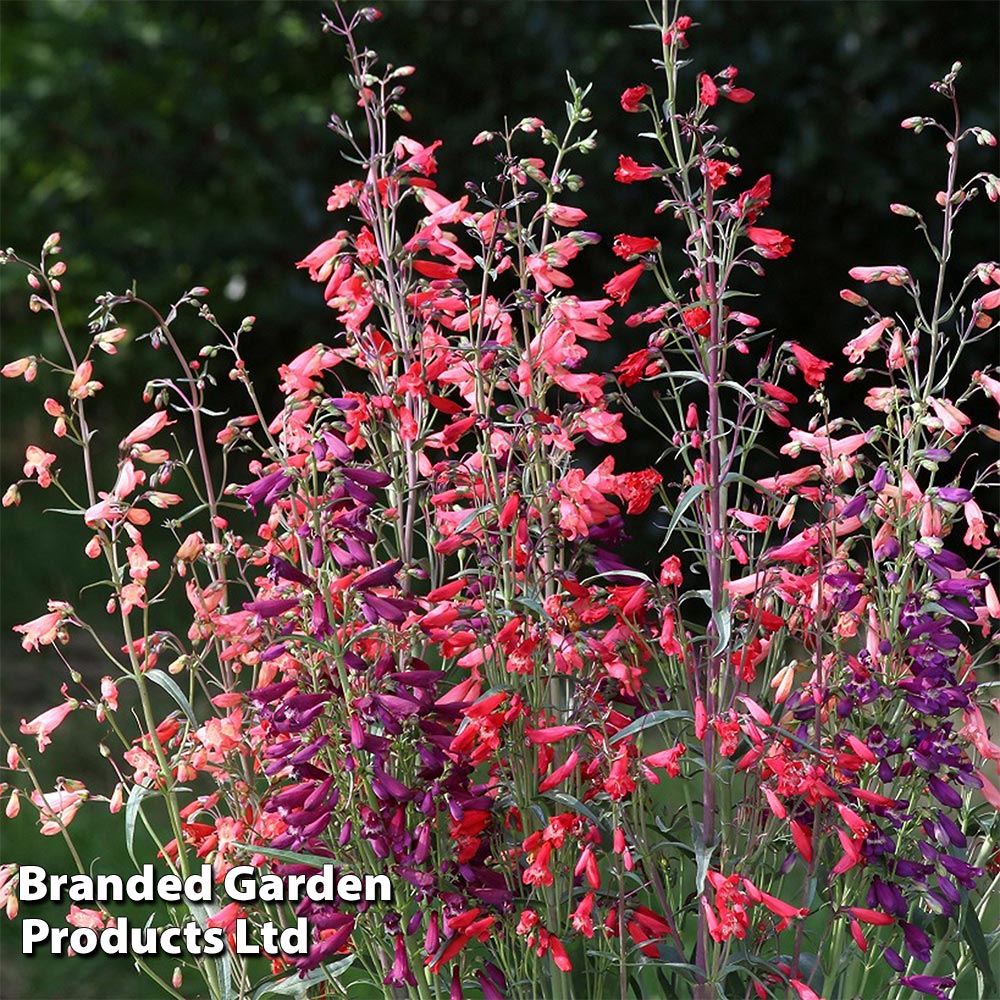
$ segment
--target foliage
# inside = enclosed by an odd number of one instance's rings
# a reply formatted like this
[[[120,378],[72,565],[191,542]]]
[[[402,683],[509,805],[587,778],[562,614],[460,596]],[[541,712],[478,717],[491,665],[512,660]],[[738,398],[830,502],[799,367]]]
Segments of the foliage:
[[[4,261],[27,269],[31,310],[50,318],[65,359],[38,350],[5,365],[3,375],[33,381],[40,367],[63,379],[65,396],[44,403],[61,447],[77,445],[84,463],[79,486],[63,475],[60,456],[34,444],[3,503],[16,506],[27,483],[63,493],[63,513],[83,522],[121,638],[114,643],[75,605],[61,599],[17,628],[26,650],[89,639],[107,657],[109,674],[83,687],[20,728],[43,751],[67,717],[83,709],[110,728],[106,750],[120,782],[109,797],[69,778],[47,792],[26,749],[9,742],[8,766],[27,786],[10,794],[8,812],[34,806],[44,834],[61,835],[84,871],[69,825],[102,798],[123,818],[131,856],[149,848],[181,875],[208,858],[219,877],[240,860],[287,877],[319,866],[392,872],[397,894],[388,904],[218,905],[209,926],[309,917],[309,954],[274,960],[284,990],[321,982],[328,995],[358,982],[386,995],[719,996],[947,995],[966,970],[989,990],[991,937],[981,928],[995,874],[996,761],[976,674],[996,651],[995,543],[978,502],[997,469],[978,454],[1000,431],[971,425],[971,402],[1000,403],[996,367],[969,368],[970,353],[997,331],[1000,267],[989,260],[964,268],[954,240],[957,222],[1000,194],[996,176],[964,166],[967,148],[996,146],[994,136],[959,117],[955,67],[933,87],[948,114],[907,118],[904,129],[946,138],[946,181],[927,209],[891,206],[925,238],[930,268],[865,260],[840,296],[862,316],[845,348],[848,385],[864,388],[864,419],[837,411],[829,361],[792,339],[773,340],[751,302],[771,261],[783,263],[797,241],[770,224],[772,176],[744,170],[718,124],[755,100],[740,72],[704,61],[692,17],[664,8],[637,36],[655,44],[657,72],[620,93],[621,112],[646,130],[616,158],[629,222],[606,230],[618,265],[591,295],[583,262],[601,237],[584,225],[582,160],[597,147],[588,89],[570,78],[565,125],[529,116],[475,136],[496,157],[488,176],[450,194],[436,136],[415,140],[404,96],[413,67],[383,65],[359,38],[379,15],[368,8],[323,19],[346,46],[359,112],[330,119],[355,172],[328,196],[338,227],[300,261],[334,315],[334,334],[281,366],[276,416],[247,363],[256,317],[227,330],[198,286],[162,312],[134,291],[102,294],[81,340],[62,314],[62,236],[51,234],[36,265],[7,250]],[[134,334],[152,350],[142,398],[154,409],[111,449],[93,434],[93,407],[118,346]],[[254,968],[235,957],[184,961],[172,981],[145,969],[168,995],[197,974],[213,997],[260,995]],[[213,408],[220,381],[242,388],[248,411],[237,418]],[[655,463],[627,468],[629,426],[654,442]],[[660,551],[625,557],[627,534],[641,530]],[[195,351],[180,332],[195,316],[213,338]],[[647,336],[631,354],[619,349],[621,327]],[[16,870],[8,866],[2,891],[16,910]],[[180,604],[190,617],[178,628],[162,612]],[[178,926],[199,916],[181,905],[167,915]],[[767,427],[782,435],[781,458],[768,452]],[[84,918],[102,927],[113,915],[103,906]],[[135,736],[122,708],[134,688]]]

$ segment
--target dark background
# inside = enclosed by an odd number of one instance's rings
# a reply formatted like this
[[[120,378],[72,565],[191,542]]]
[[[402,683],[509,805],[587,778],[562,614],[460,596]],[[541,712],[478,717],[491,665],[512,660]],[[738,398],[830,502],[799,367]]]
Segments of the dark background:
[[[353,175],[326,123],[330,113],[352,114],[340,43],[318,29],[324,3],[275,1],[215,3],[6,0],[0,5],[0,242],[30,259],[50,231],[60,230],[69,267],[63,306],[79,331],[96,294],[136,284],[143,297],[165,306],[194,284],[210,287],[214,312],[231,328],[247,313],[259,317],[249,358],[265,385],[278,365],[316,341],[332,339],[333,319],[316,287],[293,263],[346,221],[324,212],[329,188]],[[763,222],[796,238],[793,256],[770,266],[751,309],[780,334],[832,359],[858,328],[859,314],[837,298],[851,265],[915,261],[923,244],[906,221],[888,215],[889,202],[909,202],[932,218],[932,194],[945,183],[942,143],[930,130],[917,138],[898,128],[912,114],[947,114],[946,104],[927,88],[958,59],[966,65],[958,81],[966,121],[997,130],[998,5],[991,2],[716,2],[685,5],[701,26],[690,31],[692,72],[734,65],[757,97],[750,105],[720,107],[717,119],[741,155],[746,187],[766,171],[774,175],[774,201]],[[442,191],[457,197],[466,179],[492,174],[489,147],[469,146],[479,130],[534,114],[555,126],[562,118],[566,71],[595,86],[588,102],[601,138],[597,152],[576,164],[588,186],[568,201],[588,208],[588,226],[607,235],[604,245],[581,256],[578,291],[592,297],[615,268],[609,238],[619,231],[669,236],[669,222],[650,213],[657,195],[647,186],[624,187],[610,181],[619,152],[649,162],[635,133],[646,124],[617,106],[624,87],[658,79],[650,64],[656,39],[627,26],[648,20],[642,3],[396,0],[362,36],[390,62],[417,66],[406,100],[415,120],[402,130],[423,142],[444,139],[437,178]],[[42,613],[47,597],[70,598],[89,580],[79,525],[39,513],[54,498],[27,491],[23,506],[4,511],[1,618],[5,728],[53,703],[62,668],[49,657],[26,658],[7,638],[12,625]],[[145,985],[126,985],[126,961],[19,962],[17,940],[6,940],[3,997],[152,996]],[[19,476],[27,443],[58,451],[39,403],[57,387],[4,380],[0,488]],[[44,317],[28,314],[22,274],[0,269],[3,362],[31,352],[58,355],[55,333]],[[148,359],[138,345],[124,345],[118,362],[101,366],[108,389],[95,400],[97,418],[126,429],[146,414],[138,400]],[[969,264],[997,255],[996,212],[978,203],[959,224],[960,257]],[[16,822],[4,822],[3,858],[26,859],[34,849],[27,808]],[[607,365],[641,345],[643,334],[619,327]],[[997,170],[995,151],[969,147],[967,168]],[[70,769],[57,740],[42,760],[54,775]],[[618,467],[638,467],[650,449],[637,439]],[[86,808],[74,823],[85,838],[99,838],[105,817],[89,827]],[[179,332],[195,348],[203,334],[192,318]],[[52,869],[69,870],[58,843],[50,842]],[[862,394],[841,388],[840,404]],[[979,367],[995,359],[983,344]]]

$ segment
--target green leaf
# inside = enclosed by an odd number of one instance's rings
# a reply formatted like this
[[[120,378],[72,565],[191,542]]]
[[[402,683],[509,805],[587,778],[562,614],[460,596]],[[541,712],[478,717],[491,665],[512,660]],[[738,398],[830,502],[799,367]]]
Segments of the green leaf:
[[[217,970],[222,1000],[235,1000],[232,982],[231,958],[227,950],[222,956],[210,958]],[[199,902],[188,902],[188,910],[202,928],[206,928],[209,918],[214,915],[212,910],[207,904]]]
[[[739,482],[760,493],[762,493],[777,500],[782,498],[770,491],[763,490],[757,482],[751,478],[743,474],[734,471],[727,474],[722,481],[722,485],[727,485],[733,482]]]
[[[651,582],[650,577],[645,573],[637,570],[621,569],[616,569],[601,573],[597,573],[587,577],[584,583],[586,585],[610,577],[630,577],[641,583],[646,583]]]
[[[692,485],[684,494],[675,509],[661,544],[661,549],[666,545],[681,518],[685,512],[697,498],[707,487],[704,483]]]
[[[321,867],[335,863],[333,858],[270,848],[252,844],[240,844],[247,850],[291,864],[307,864]]]
[[[608,742],[612,745],[637,733],[659,725],[664,722],[676,719],[692,719],[692,714],[686,710],[676,709],[674,710],[655,710],[635,720],[616,733]]]
[[[252,995],[252,1000],[262,1000],[266,997],[276,996],[296,998],[294,1000],[305,1000],[308,991],[312,986],[338,978],[354,963],[357,954],[351,954],[339,960],[312,970],[302,978],[296,973],[261,983]]]
[[[220,984],[224,1000],[235,1000],[235,995],[233,991],[232,978],[232,970],[231,957],[228,950],[218,957],[214,959],[219,973]]]
[[[697,382],[706,385],[708,384],[707,378],[700,372],[693,370],[681,370],[677,371],[664,371],[659,373],[644,380],[644,381],[651,382],[663,379],[670,380],[683,380],[688,383]]]
[[[461,533],[470,527],[474,521],[482,515],[493,509],[489,506],[481,506],[468,512],[455,529],[455,533]]]
[[[155,667],[145,672],[143,676],[157,685],[169,694],[194,726],[198,725],[194,711],[188,700],[175,681],[167,674]]]
[[[971,901],[967,901],[964,908],[962,923],[962,934],[971,949],[976,968],[982,976],[985,989],[982,996],[996,996],[1000,993],[991,961],[987,944],[979,918]]]
[[[693,844],[695,852],[697,869],[696,876],[696,887],[699,894],[703,892],[708,869],[715,850],[715,846],[707,847],[703,841],[703,830],[700,823],[693,824],[694,830]]]
[[[551,792],[546,795],[551,799],[570,809],[579,813],[591,821],[595,826],[599,828],[603,825],[596,815],[587,806],[574,796],[563,792]]]
[[[716,625],[719,638],[715,649],[711,656],[716,656],[728,647],[731,634],[731,625],[732,617],[731,610],[727,608],[723,608],[714,613],[712,617],[713,621]]]
[[[140,785],[133,785],[129,793],[125,808],[125,840],[127,851],[134,864],[139,868],[139,863],[134,852],[135,827],[140,814],[142,800],[147,796],[160,794]]]
[[[747,398],[752,404],[756,404],[757,401],[753,395],[743,386],[733,381],[726,380],[720,383],[721,385],[732,389]]]

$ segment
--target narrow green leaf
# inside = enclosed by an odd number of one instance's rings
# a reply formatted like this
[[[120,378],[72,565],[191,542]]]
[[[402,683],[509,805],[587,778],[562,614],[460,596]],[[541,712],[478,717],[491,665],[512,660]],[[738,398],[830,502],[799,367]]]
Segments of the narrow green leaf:
[[[584,816],[592,822],[597,827],[599,828],[603,825],[596,815],[587,806],[574,796],[567,793],[559,792],[550,792],[548,797],[564,806]]]
[[[218,970],[222,995],[227,1000],[236,1000],[233,989],[232,978],[232,965],[230,953],[227,949],[222,955],[214,959]]]
[[[694,823],[694,845],[697,869],[696,874],[696,889],[699,894],[703,893],[708,869],[716,847],[707,847],[703,842],[703,832],[701,824]]]
[[[223,956],[210,958],[216,967],[222,1000],[236,1000],[233,989],[232,978],[231,958],[227,950]],[[202,929],[206,928],[209,919],[214,915],[214,911],[206,903],[194,902],[188,902],[188,910]]]
[[[718,641],[715,649],[711,655],[716,656],[727,648],[730,640],[732,615],[730,609],[723,608],[713,614],[713,621],[716,625],[718,636]]]
[[[312,970],[302,977],[295,973],[261,983],[252,996],[252,1000],[263,1000],[267,997],[275,996],[295,998],[293,1000],[305,1000],[309,990],[312,986],[338,978],[354,963],[357,955],[351,954],[335,962],[329,963]]]
[[[693,503],[701,493],[705,491],[706,485],[702,483],[693,485],[684,493],[675,509],[661,544],[661,549],[666,545],[680,520],[686,511]]]
[[[756,399],[745,387],[733,381],[727,380],[720,383],[721,385],[732,389],[747,398],[752,404],[756,404]]]
[[[694,370],[672,370],[660,372],[644,381],[654,381],[662,379],[675,380],[682,379],[688,381],[696,381],[707,385],[707,378],[701,373]]]
[[[194,711],[187,698],[172,677],[155,667],[145,672],[143,676],[157,685],[167,692],[188,718],[192,725],[197,726],[198,724]]]
[[[493,509],[488,506],[481,506],[468,512],[455,529],[456,533],[460,533],[470,527],[475,520],[482,515]]]
[[[985,988],[984,996],[996,996],[1000,994],[993,966],[990,957],[989,950],[979,918],[971,901],[966,901],[962,921],[962,933],[971,950],[976,967],[982,976]]]
[[[306,864],[320,867],[334,863],[334,859],[330,857],[323,857],[316,855],[276,849],[250,844],[241,844],[244,849],[292,864]]]
[[[691,713],[685,710],[676,709],[674,710],[655,710],[635,720],[620,730],[608,742],[613,745],[637,733],[659,725],[664,722],[679,719],[692,719]]]
[[[147,796],[157,794],[151,790],[139,785],[133,785],[129,792],[125,807],[125,840],[127,851],[134,864],[139,868],[139,863],[134,852],[135,827],[140,813],[142,800]]]

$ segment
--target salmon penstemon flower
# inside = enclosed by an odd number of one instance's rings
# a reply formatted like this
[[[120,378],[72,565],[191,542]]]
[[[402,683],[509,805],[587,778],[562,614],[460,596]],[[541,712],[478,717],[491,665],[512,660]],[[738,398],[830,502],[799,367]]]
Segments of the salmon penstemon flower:
[[[620,153],[613,177],[650,201],[604,235],[578,228],[589,217],[577,164],[595,146],[587,89],[571,81],[565,126],[528,116],[475,137],[495,147],[500,175],[453,192],[439,187],[443,143],[418,131],[403,103],[411,67],[383,67],[362,37],[375,9],[336,10],[323,24],[346,47],[358,122],[331,121],[356,174],[332,189],[328,236],[297,262],[331,316],[329,342],[306,347],[276,372],[282,405],[268,413],[243,355],[256,318],[224,330],[197,285],[162,312],[135,295],[102,295],[85,336],[68,335],[59,306],[66,270],[59,233],[46,240],[38,264],[3,254],[29,271],[29,309],[56,322],[67,357],[12,360],[1,373],[31,382],[40,364],[62,380],[41,408],[54,421],[59,456],[34,443],[3,504],[13,507],[32,484],[59,491],[84,526],[79,545],[97,563],[117,641],[61,600],[16,629],[27,653],[57,644],[77,690],[19,727],[43,752],[71,712],[94,716],[115,769],[106,796],[65,778],[50,792],[27,749],[8,739],[7,817],[33,808],[43,834],[72,838],[80,807],[124,813],[127,850],[184,875],[204,860],[220,882],[237,862],[283,878],[314,873],[319,865],[391,876],[394,898],[359,906],[317,896],[295,904],[310,929],[304,953],[280,958],[266,983],[246,956],[230,954],[227,987],[213,959],[190,958],[212,1000],[325,990],[411,998],[653,996],[952,996],[959,984],[995,992],[986,915],[996,875],[997,746],[986,665],[997,636],[996,527],[980,505],[997,469],[976,454],[982,397],[1000,403],[1000,372],[966,365],[966,348],[996,331],[998,265],[984,260],[962,284],[949,274],[957,211],[977,186],[995,194],[992,174],[961,181],[960,154],[983,130],[959,128],[954,69],[933,87],[953,108],[948,145],[933,303],[904,264],[860,265],[842,299],[864,313],[838,346],[816,347],[798,330],[769,336],[744,300],[796,244],[765,217],[782,184],[767,173],[750,184],[716,122],[725,100],[736,123],[754,93],[699,55],[691,17],[663,7],[655,21],[660,77],[621,94],[622,113],[648,115],[641,146]],[[91,403],[126,331],[115,314],[129,308],[178,366],[146,383],[139,408],[115,435],[94,435]],[[277,919],[262,903],[221,900],[209,923],[226,931]],[[175,341],[174,324],[193,310],[214,337],[192,360]],[[246,412],[222,418],[209,393],[226,374],[246,392]],[[833,383],[864,383],[865,421],[836,414]],[[108,659],[98,686],[71,667],[83,641]],[[636,468],[622,445],[641,427],[656,463]],[[109,927],[114,913],[73,908],[73,926]],[[0,901],[16,916],[16,872],[2,867]],[[84,459],[81,489],[59,474],[75,447]],[[581,258],[602,274],[590,285]]]

